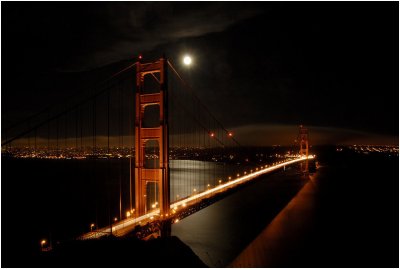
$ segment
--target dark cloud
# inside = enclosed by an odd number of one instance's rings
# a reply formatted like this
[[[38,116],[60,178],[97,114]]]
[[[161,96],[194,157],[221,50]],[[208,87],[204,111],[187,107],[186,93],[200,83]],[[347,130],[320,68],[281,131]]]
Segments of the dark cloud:
[[[306,126],[309,131],[309,140],[312,145],[341,144],[340,145],[366,144],[383,145],[398,145],[399,136],[384,135],[360,131],[356,130],[330,127],[312,126]],[[279,145],[294,145],[294,141],[297,137],[299,127],[295,125],[284,125],[262,124],[255,125],[245,125],[234,128],[235,136],[239,141],[243,141],[243,144],[248,145],[260,145],[264,146]]]
[[[331,3],[255,2],[83,2],[3,2],[2,7],[2,98],[7,100],[2,109],[3,115],[11,115],[7,120],[18,114],[19,118],[36,111],[47,103],[55,103],[89,81],[84,79],[87,73],[78,71],[93,69],[92,81],[101,80],[111,72],[102,72],[109,67],[114,70],[126,62],[113,63],[122,60],[132,61],[139,53],[143,53],[146,61],[158,58],[165,52],[183,77],[192,85],[200,99],[228,129],[249,125],[326,126],[333,129],[324,134],[328,142],[336,140],[343,143],[352,139],[361,139],[361,134],[351,135],[348,130],[357,130],[376,141],[370,134],[382,134],[382,140],[387,141],[386,136],[398,137],[398,110],[398,3],[390,2]],[[183,53],[191,53],[195,61],[191,69],[183,68],[179,62]],[[61,82],[57,76],[61,73],[72,75]],[[96,68],[111,63],[106,68]],[[344,137],[339,137],[339,131],[344,133]]]
[[[223,31],[228,27],[243,20],[261,13],[254,4],[240,5],[233,3],[229,5],[220,2],[210,3],[144,2],[113,2],[93,3],[88,2],[84,3],[52,3],[48,4],[40,3],[33,4],[25,3],[7,3],[7,12],[4,24],[12,31],[6,33],[18,38],[23,36],[34,39],[27,43],[37,43],[37,50],[46,58],[41,58],[44,66],[48,60],[53,66],[60,70],[79,71],[93,68],[134,57],[145,51],[150,51],[160,45],[186,38],[196,37]],[[54,56],[49,59],[49,51]],[[11,30],[11,24],[16,24]],[[26,25],[27,21],[31,25]]]

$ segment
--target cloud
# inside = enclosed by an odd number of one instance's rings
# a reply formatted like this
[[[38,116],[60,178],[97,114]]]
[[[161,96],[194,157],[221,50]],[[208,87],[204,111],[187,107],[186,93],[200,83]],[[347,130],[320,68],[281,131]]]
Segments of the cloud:
[[[208,3],[195,2],[191,3],[167,2],[120,2],[116,3],[108,3],[96,8],[92,21],[98,21],[99,27],[93,22],[87,37],[84,37],[92,48],[73,59],[67,68],[74,69],[88,69],[108,64],[117,61],[135,57],[138,53],[151,50],[160,45],[186,38],[197,37],[223,31],[232,25],[261,13],[254,4],[242,4]]]
[[[361,144],[383,144],[398,145],[399,140],[398,136],[384,135],[349,129],[315,126],[306,126],[309,130],[309,140],[311,145],[338,144],[342,145]],[[292,145],[297,137],[298,131],[298,126],[294,125],[255,124],[253,125],[243,125],[233,129],[235,136],[242,144],[247,145],[268,146],[277,144],[282,145]]]

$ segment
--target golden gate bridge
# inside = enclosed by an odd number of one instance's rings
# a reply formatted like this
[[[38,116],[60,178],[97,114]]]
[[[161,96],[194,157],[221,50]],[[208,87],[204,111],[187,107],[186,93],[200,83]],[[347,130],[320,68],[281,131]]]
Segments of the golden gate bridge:
[[[314,157],[308,153],[308,130],[300,125],[297,141],[299,149],[294,149],[272,162],[268,162],[264,159],[253,159],[248,156],[232,131],[227,130],[213,115],[202,102],[170,61],[164,57],[153,62],[143,63],[139,60],[123,68],[96,85],[65,100],[63,104],[48,107],[27,119],[3,130],[2,155],[17,158],[60,160],[90,160],[92,168],[91,181],[93,185],[100,184],[97,180],[99,167],[107,166],[105,178],[119,183],[117,188],[108,188],[105,194],[94,193],[94,201],[88,201],[96,209],[90,213],[94,221],[90,225],[90,230],[81,234],[78,239],[88,239],[97,238],[110,234],[122,236],[134,231],[139,238],[148,238],[152,236],[169,236],[172,224],[221,198],[224,193],[258,177],[300,162],[302,174],[308,172],[308,160]]]

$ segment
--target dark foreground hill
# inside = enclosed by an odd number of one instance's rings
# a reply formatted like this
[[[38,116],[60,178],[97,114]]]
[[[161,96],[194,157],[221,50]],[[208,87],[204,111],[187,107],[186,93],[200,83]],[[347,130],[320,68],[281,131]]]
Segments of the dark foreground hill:
[[[142,241],[132,238],[120,238],[110,237],[99,240],[73,241],[64,243],[56,247],[51,252],[44,252],[39,255],[29,267],[121,267],[207,267],[195,254],[191,249],[175,236],[172,237],[155,239],[147,241]]]

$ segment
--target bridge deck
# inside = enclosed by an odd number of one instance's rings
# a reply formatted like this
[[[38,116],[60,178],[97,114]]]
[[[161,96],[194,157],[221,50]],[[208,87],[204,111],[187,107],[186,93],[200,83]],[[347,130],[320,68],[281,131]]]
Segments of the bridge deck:
[[[306,160],[306,157],[298,157],[298,158],[282,162],[272,166],[267,167],[240,177],[203,192],[193,195],[173,203],[169,206],[175,214],[186,207],[194,205],[199,202],[204,198],[208,198],[232,188],[236,187],[236,186],[265,174],[275,171],[285,166]],[[115,223],[110,226],[98,229],[92,232],[87,233],[77,238],[82,240],[99,238],[105,235],[110,234],[112,229],[113,235],[122,236],[130,232],[138,225],[144,225],[155,220],[160,219],[160,211],[158,209],[136,218],[133,217],[125,219]],[[310,159],[315,158],[312,156],[307,157]],[[172,218],[175,216],[173,215],[167,217]]]

